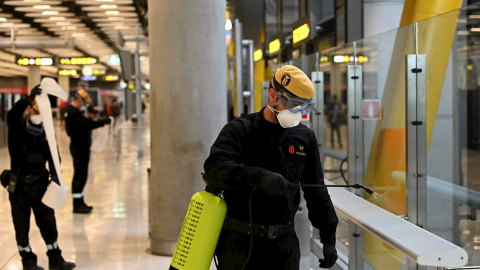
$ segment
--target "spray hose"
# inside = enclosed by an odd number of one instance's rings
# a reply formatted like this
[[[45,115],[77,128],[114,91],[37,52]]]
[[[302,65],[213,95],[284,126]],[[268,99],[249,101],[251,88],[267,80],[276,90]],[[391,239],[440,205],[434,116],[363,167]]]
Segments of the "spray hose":
[[[368,194],[373,194],[374,192],[373,190],[361,184],[345,185],[329,185],[311,184],[297,184],[289,183],[288,185],[291,187],[348,187],[352,188],[361,189],[365,190]]]

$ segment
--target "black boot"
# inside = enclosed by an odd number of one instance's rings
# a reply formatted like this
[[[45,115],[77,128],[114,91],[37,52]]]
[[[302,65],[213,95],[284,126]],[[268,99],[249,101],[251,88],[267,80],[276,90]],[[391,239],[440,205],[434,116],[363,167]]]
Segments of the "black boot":
[[[54,250],[50,250],[46,253],[49,259],[49,269],[55,269],[68,270],[72,269],[76,267],[75,263],[67,262],[64,259],[61,255],[61,251],[58,249],[52,249]]]
[[[20,254],[22,258],[22,260],[23,270],[43,270],[45,269],[37,265],[37,256],[32,252],[21,251]]]
[[[73,199],[73,213],[88,214],[92,211],[93,207],[89,206],[84,203],[83,197],[76,199],[78,198]]]

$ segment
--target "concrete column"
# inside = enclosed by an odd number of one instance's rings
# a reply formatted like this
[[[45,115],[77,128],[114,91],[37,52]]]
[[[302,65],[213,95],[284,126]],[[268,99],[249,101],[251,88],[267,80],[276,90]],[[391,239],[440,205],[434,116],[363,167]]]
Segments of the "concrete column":
[[[172,256],[190,199],[193,194],[205,188],[201,176],[204,161],[207,157],[211,146],[227,119],[226,75],[225,20],[225,2],[206,0],[149,0],[149,42],[151,97],[151,171],[149,187],[149,229],[151,253]]]
[[[41,79],[41,77],[40,66],[28,66],[28,72],[27,85],[28,91],[30,94],[30,90],[38,84],[40,83]]]
[[[67,96],[69,95],[70,87],[70,78],[67,76],[59,76],[57,80],[59,85],[67,94]]]

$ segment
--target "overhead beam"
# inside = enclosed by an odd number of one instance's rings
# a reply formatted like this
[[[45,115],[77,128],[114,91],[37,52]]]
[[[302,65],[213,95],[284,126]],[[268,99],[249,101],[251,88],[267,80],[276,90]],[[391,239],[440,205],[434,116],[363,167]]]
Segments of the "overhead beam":
[[[134,0],[135,10],[137,14],[138,19],[142,27],[142,28],[144,35],[148,37],[148,1],[146,0]]]
[[[87,12],[83,11],[81,7],[81,6],[76,4],[75,1],[67,2],[62,2],[62,5],[68,8],[69,12],[74,13],[77,18],[80,18],[81,22],[85,24],[90,30],[108,46],[114,51],[116,52],[117,51],[117,47],[111,39],[102,31],[100,27],[98,27],[96,23],[88,16]]]

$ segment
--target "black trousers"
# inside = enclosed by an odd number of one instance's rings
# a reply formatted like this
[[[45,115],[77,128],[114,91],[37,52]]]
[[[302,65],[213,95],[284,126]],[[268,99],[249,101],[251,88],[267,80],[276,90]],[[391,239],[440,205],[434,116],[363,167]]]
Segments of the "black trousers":
[[[252,251],[247,264],[244,270],[264,270],[268,269],[283,270],[299,270],[300,255],[299,242],[295,232],[291,232],[276,239],[272,240],[265,237],[253,236],[253,242]],[[221,234],[216,250],[219,270],[237,270],[242,269],[248,255],[250,242],[250,235],[232,231],[228,229],[224,229]]]
[[[338,143],[341,145],[342,144],[340,130],[340,124],[336,122],[334,123],[330,123],[331,131],[330,136],[332,147],[334,144],[334,132],[336,132],[337,136]]]
[[[54,210],[42,203],[41,200],[45,192],[48,185],[48,178],[43,178],[29,184],[17,179],[16,190],[14,194],[9,194],[9,199],[11,207],[11,212],[16,235],[17,245],[24,247],[29,245],[29,236],[31,210],[33,210],[36,223],[46,244],[52,244],[57,241],[58,235]]]
[[[88,146],[85,150],[85,147],[79,147],[75,145],[70,145],[70,151],[73,159],[74,173],[72,181],[72,194],[78,193],[82,193],[87,181],[88,174],[88,170],[90,155],[90,150]]]

